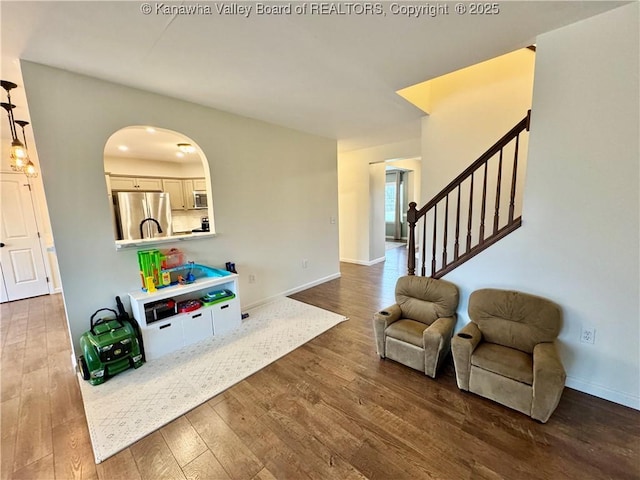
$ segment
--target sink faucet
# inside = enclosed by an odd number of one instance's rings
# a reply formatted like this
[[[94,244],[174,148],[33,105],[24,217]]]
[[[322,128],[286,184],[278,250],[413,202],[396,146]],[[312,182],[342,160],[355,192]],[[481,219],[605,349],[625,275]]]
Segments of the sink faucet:
[[[151,221],[155,223],[157,225],[157,229],[158,233],[163,233],[163,231],[160,225],[160,224],[155,218],[149,217],[150,218],[146,218],[140,222],[140,227],[139,225],[140,231],[140,236],[142,240],[144,237],[143,230],[143,226],[147,221]]]

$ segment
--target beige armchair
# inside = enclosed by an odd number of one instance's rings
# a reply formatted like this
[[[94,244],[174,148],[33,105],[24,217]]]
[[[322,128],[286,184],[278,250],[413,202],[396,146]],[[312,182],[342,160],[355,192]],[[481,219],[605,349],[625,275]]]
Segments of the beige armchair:
[[[565,383],[566,375],[554,343],[561,329],[561,308],[547,299],[519,292],[493,289],[482,289],[472,293],[469,299],[468,313],[471,320],[452,340],[452,350],[458,387],[462,390],[470,391],[530,416],[544,424],[558,405]]]
[[[452,283],[427,277],[407,276],[398,279],[395,290],[396,304],[374,314],[373,323],[378,355],[382,358],[388,358],[420,371],[433,378],[450,350],[450,343],[456,320],[456,311],[459,299],[458,289]]]

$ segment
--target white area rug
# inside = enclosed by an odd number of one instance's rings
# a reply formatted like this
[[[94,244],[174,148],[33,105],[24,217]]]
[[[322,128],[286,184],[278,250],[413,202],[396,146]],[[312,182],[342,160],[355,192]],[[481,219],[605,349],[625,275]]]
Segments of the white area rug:
[[[346,319],[346,317],[284,297],[247,311],[251,314],[237,330],[184,348],[166,356],[146,363],[141,368],[128,370],[110,379],[102,385],[93,386],[79,377],[86,416],[96,463],[100,463],[121,450],[225,390]]]

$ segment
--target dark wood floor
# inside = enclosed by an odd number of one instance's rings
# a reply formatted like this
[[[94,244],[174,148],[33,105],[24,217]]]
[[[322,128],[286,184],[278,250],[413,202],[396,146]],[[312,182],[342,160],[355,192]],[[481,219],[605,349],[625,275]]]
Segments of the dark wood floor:
[[[403,366],[377,357],[372,336],[371,316],[377,310],[392,303],[395,280],[406,271],[404,249],[389,250],[386,262],[370,267],[342,264],[342,278],[296,294],[293,298],[348,316],[348,320],[101,464],[95,466],[76,377],[69,366],[70,353],[60,296],[44,297],[2,305],[0,328],[2,351],[1,382],[1,478],[32,479],[100,478],[104,480],[127,479],[333,479],[356,478],[389,479],[640,479],[640,412],[568,389],[551,419],[544,425],[484,399],[458,391],[451,362],[447,363],[436,381]]]

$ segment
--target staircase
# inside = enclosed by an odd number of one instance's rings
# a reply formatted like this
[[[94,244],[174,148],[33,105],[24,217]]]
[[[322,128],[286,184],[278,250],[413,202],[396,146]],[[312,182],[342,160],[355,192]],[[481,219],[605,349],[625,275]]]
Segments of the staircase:
[[[418,253],[421,275],[426,276],[428,262],[431,277],[440,278],[521,226],[521,186],[524,177],[518,170],[518,162],[524,133],[529,131],[530,110],[526,116],[482,155],[419,210],[415,202],[410,203],[407,218],[409,229],[408,254],[408,275],[416,275],[416,253]],[[416,226],[421,234],[419,239],[420,251],[416,251]]]

